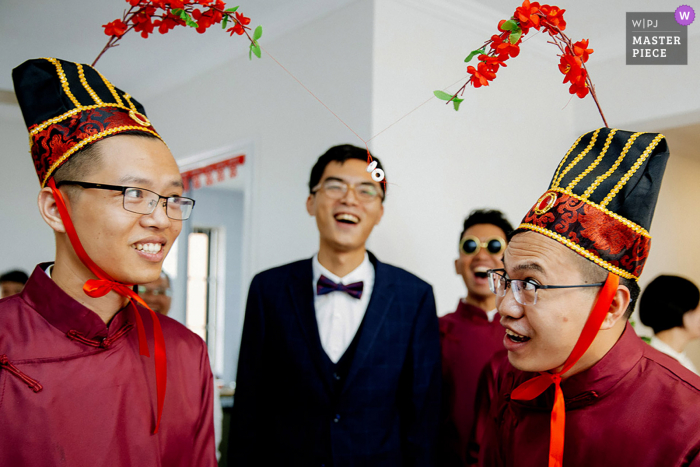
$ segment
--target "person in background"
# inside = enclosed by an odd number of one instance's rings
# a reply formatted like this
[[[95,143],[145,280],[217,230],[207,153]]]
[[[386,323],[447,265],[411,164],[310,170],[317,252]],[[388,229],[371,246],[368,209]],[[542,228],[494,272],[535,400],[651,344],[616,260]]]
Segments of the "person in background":
[[[320,235],[320,248],[315,256],[256,274],[249,289],[241,346],[230,434],[229,464],[237,467],[258,466],[340,467],[435,466],[435,446],[439,421],[441,376],[438,322],[432,287],[412,274],[382,262],[366,250],[366,240],[383,216],[386,190],[367,171],[367,150],[349,145],[331,147],[314,165],[310,177],[306,211],[315,218]]]
[[[144,284],[138,286],[138,293],[144,300],[151,309],[163,315],[167,316],[171,306],[172,298],[171,282],[169,276],[162,270],[159,278],[155,281]]]
[[[487,270],[503,267],[502,257],[506,246],[506,238],[513,228],[501,211],[495,210],[474,210],[464,221],[459,243],[459,256],[455,261],[455,272],[462,277],[467,290],[467,296],[459,300],[456,311],[445,315],[439,319],[442,360],[443,389],[439,452],[439,466],[467,466],[467,447],[475,416],[475,400],[479,375],[486,364],[496,352],[504,349],[503,342],[505,331],[497,319],[496,296],[489,289]]]
[[[28,280],[28,275],[24,272],[20,270],[12,270],[0,275],[0,298],[5,298],[19,293],[23,290],[24,286]]]
[[[643,324],[652,328],[654,332],[650,345],[660,351],[676,359],[687,368],[697,374],[697,369],[685,352],[687,344],[696,339],[700,338],[700,291],[694,283],[682,277],[670,275],[662,275],[655,278],[645,289],[641,296],[639,308],[640,318]]]

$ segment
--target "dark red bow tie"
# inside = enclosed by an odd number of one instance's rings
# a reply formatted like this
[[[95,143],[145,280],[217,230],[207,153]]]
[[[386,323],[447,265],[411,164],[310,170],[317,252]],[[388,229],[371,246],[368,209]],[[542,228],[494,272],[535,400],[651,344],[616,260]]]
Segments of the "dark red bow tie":
[[[323,275],[322,274],[317,283],[317,295],[320,296],[336,291],[344,292],[357,299],[361,298],[364,286],[362,281],[353,283],[346,285],[336,283]]]

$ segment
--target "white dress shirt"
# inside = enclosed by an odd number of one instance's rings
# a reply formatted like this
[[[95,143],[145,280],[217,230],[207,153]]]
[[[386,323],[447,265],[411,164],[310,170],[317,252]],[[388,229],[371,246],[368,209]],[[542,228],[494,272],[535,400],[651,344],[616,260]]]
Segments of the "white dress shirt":
[[[333,363],[337,363],[349,346],[358,330],[367,308],[374,284],[375,270],[366,252],[363,262],[353,271],[341,278],[332,273],[320,264],[317,253],[313,258],[312,263],[315,314],[318,326],[321,343],[324,350]],[[360,299],[355,298],[344,292],[336,291],[321,296],[317,296],[317,283],[322,274],[333,282],[345,285],[357,282],[363,281],[363,291]]]
[[[669,345],[660,339],[652,335],[650,345],[656,349],[670,356],[678,361],[685,367],[698,375],[698,372],[692,361],[690,359],[685,352],[678,352]]]

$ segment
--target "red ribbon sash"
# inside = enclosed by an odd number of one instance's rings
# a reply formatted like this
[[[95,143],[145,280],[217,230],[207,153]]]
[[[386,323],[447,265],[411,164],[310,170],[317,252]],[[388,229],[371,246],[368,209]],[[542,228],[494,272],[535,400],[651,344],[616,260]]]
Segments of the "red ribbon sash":
[[[77,255],[83,263],[98,279],[90,279],[84,284],[83,289],[88,296],[95,298],[102,297],[113,291],[129,299],[129,303],[133,306],[139,342],[139,351],[141,356],[150,357],[145,330],[142,319],[134,301],[138,303],[149,310],[153,324],[154,340],[154,358],[156,377],[157,401],[157,413],[154,434],[158,432],[161,419],[166,388],[167,378],[167,363],[164,338],[159,320],[155,312],[144,302],[142,298],[131,289],[132,285],[122,283],[114,280],[98,266],[93,262],[84,249],[80,241],[69,214],[67,204],[61,193],[56,187],[54,180],[50,178],[47,184],[52,190],[59,213],[62,219],[69,239]]]
[[[582,332],[574,348],[564,364],[562,370],[555,373],[545,372],[523,383],[513,390],[511,394],[511,399],[522,400],[531,400],[543,393],[551,384],[555,384],[555,397],[550,422],[550,432],[549,467],[562,467],[563,463],[564,440],[565,434],[565,405],[563,393],[561,387],[561,376],[573,367],[588,349],[594,340],[608,312],[619,283],[619,277],[612,273],[608,272],[608,276],[603,287],[598,296],[594,307],[585,324]]]

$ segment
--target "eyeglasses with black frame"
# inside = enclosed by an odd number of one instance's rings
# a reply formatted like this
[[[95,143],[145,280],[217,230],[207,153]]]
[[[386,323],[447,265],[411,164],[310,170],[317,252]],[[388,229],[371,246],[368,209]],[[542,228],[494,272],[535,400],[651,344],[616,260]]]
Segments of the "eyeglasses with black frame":
[[[522,305],[533,305],[537,303],[537,291],[540,289],[563,289],[570,288],[599,287],[604,285],[604,282],[575,285],[540,285],[528,280],[511,279],[507,278],[505,269],[489,269],[487,273],[490,291],[500,298],[504,297],[509,286],[513,289],[513,294],[517,302]]]
[[[378,198],[383,199],[383,196],[378,188],[373,184],[369,182],[361,182],[357,184],[350,184],[342,180],[335,178],[328,178],[323,182],[318,184],[312,191],[314,194],[323,189],[325,195],[332,199],[342,199],[347,193],[350,188],[352,188],[360,202],[370,202]]]
[[[188,197],[173,196],[167,197],[143,188],[94,183],[88,182],[63,180],[57,183],[57,187],[64,185],[74,185],[79,186],[85,189],[100,189],[114,191],[120,191],[123,196],[123,208],[127,211],[139,214],[149,215],[154,211],[161,199],[165,200],[166,215],[173,220],[187,220],[190,216],[196,201]]]

